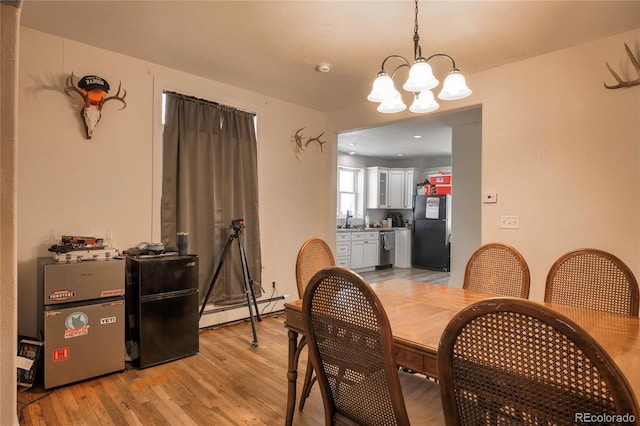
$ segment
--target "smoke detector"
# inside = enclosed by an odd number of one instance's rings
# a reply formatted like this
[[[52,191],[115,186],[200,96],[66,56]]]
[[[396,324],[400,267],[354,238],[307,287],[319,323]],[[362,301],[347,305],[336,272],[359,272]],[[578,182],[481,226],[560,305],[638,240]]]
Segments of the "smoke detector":
[[[329,72],[331,68],[331,64],[327,63],[321,63],[316,66],[316,71],[324,73],[328,73]]]

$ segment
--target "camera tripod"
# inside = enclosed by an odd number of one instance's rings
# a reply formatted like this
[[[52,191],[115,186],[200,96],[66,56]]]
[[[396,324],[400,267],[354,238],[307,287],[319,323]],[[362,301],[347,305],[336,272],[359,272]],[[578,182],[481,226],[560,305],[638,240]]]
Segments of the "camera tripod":
[[[238,244],[242,267],[244,286],[244,291],[248,307],[253,334],[252,346],[257,347],[258,341],[255,320],[261,321],[253,288],[253,284],[246,256],[246,253],[242,236],[242,232],[244,228],[244,223],[243,219],[237,219],[232,221],[230,228],[234,231],[229,237],[223,251],[218,265],[208,289],[199,314],[201,318],[206,305],[223,265],[233,241],[236,240]]]

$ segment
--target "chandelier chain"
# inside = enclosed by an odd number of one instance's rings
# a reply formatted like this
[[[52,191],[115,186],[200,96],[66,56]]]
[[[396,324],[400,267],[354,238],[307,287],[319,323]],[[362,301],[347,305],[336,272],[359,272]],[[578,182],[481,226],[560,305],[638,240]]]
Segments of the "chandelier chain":
[[[415,0],[415,10],[414,29],[414,34],[417,34],[418,32],[418,0]]]
[[[413,36],[414,44],[414,60],[418,60],[417,59],[422,57],[421,48],[419,44],[418,23],[418,0],[415,0],[415,7],[414,30],[414,38]]]

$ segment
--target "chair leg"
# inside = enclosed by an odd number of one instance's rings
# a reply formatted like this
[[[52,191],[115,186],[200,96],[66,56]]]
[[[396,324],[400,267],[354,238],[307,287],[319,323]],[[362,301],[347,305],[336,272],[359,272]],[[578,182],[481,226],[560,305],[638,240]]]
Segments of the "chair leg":
[[[310,360],[308,360],[305,374],[305,378],[301,394],[299,406],[299,410],[302,411],[304,407],[306,400],[309,396],[313,385],[317,378],[313,374],[313,368],[312,364]]]

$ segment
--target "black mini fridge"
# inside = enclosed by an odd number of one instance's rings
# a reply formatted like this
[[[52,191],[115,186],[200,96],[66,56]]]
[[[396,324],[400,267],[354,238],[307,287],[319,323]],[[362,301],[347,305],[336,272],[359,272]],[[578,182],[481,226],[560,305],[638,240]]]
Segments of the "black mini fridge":
[[[127,313],[126,336],[126,345],[129,358],[136,367],[144,368],[195,354],[199,351],[198,266],[198,256],[160,256],[151,256],[129,257],[126,264],[126,309]]]
[[[446,271],[450,271],[450,248],[451,226],[451,195],[414,195],[413,212],[412,245],[412,267]]]

